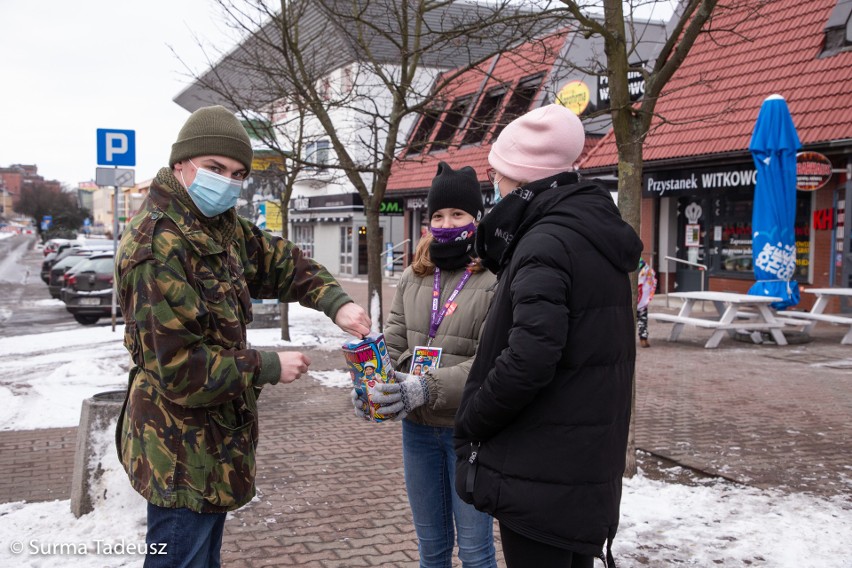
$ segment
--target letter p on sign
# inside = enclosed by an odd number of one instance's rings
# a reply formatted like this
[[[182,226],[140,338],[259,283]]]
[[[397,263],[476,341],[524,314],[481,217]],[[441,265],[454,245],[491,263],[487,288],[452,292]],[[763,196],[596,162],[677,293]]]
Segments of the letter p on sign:
[[[97,129],[97,164],[111,166],[135,166],[135,131],[131,130],[123,130]]]

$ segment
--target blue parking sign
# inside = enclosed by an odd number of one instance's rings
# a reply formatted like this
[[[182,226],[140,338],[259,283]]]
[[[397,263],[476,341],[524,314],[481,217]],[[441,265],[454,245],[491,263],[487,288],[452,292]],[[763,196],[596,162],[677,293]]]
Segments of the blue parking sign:
[[[135,131],[131,130],[123,130],[97,129],[97,165],[120,166],[135,166]]]

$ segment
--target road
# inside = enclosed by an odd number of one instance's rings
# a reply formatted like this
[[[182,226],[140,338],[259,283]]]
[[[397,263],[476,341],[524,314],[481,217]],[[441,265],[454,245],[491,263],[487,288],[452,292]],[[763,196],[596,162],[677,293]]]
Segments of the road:
[[[50,297],[47,286],[40,278],[40,271],[43,255],[41,251],[34,248],[38,238],[34,235],[17,235],[0,241],[0,337],[65,330],[81,327],[65,309],[63,303]],[[109,325],[109,320],[105,319],[98,323]]]

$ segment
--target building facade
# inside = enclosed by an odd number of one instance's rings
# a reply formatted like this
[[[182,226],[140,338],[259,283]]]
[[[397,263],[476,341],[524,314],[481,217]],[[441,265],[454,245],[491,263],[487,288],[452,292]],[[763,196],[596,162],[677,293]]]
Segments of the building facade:
[[[586,133],[585,155],[610,128],[609,116],[601,111],[608,106],[607,87],[598,76],[587,72],[591,68],[601,68],[600,54],[603,50],[599,37],[586,38],[570,26],[526,41],[458,77],[447,91],[446,98],[423,113],[410,131],[406,145],[394,166],[388,188],[389,193],[404,199],[406,240],[409,258],[417,242],[428,228],[426,197],[439,162],[443,160],[455,168],[473,166],[481,183],[486,210],[493,205],[493,189],[487,180],[488,154],[492,143],[509,122],[532,109],[551,103],[562,104],[581,116]],[[655,21],[636,21],[634,29],[638,39],[632,63],[637,66],[652,58],[664,36],[665,24]],[[638,83],[636,99],[642,94],[642,83]]]
[[[796,201],[796,280],[805,287],[852,287],[852,244],[845,220],[846,206],[852,197],[852,1],[843,0],[815,0],[804,5],[792,0],[777,0],[769,3],[751,2],[719,7],[711,20],[714,32],[701,35],[658,101],[655,118],[645,142],[642,197],[642,231],[646,257],[660,274],[660,285],[671,290],[696,290],[702,285],[711,290],[746,292],[754,282],[751,229],[756,170],[748,145],[763,100],[778,93],[787,101],[801,143],[799,188]],[[614,136],[609,133],[580,165],[587,175],[615,175],[616,155]],[[800,307],[807,308],[814,300],[804,293]]]
[[[467,21],[475,24],[489,17],[494,8],[483,3],[459,1],[425,6],[426,14],[417,15],[417,9],[400,10],[397,0],[364,3],[368,25],[364,26],[365,42],[355,41],[350,29],[341,29],[341,14],[351,14],[351,2],[327,2],[308,4],[303,18],[298,22],[303,58],[318,73],[315,87],[321,95],[327,119],[325,124],[298,107],[295,87],[287,87],[287,80],[245,72],[239,59],[249,54],[251,59],[269,62],[268,70],[275,67],[273,61],[282,54],[258,48],[257,37],[266,45],[281,45],[281,30],[271,23],[246,40],[174,99],[189,112],[210,104],[221,104],[234,110],[248,106],[277,129],[278,141],[285,153],[302,159],[294,186],[288,214],[290,238],[308,250],[334,273],[354,276],[366,274],[367,224],[362,197],[346,174],[327,134],[328,122],[333,124],[337,139],[345,146],[370,197],[375,183],[371,173],[387,167],[382,164],[389,135],[389,122],[394,96],[388,85],[404,75],[401,59],[405,50],[400,21],[409,17],[408,36],[417,36],[419,44],[435,47],[422,53],[416,70],[410,78],[410,99],[405,102],[415,107],[441,72],[484,59],[510,42],[508,34],[479,33],[474,37],[441,38],[443,27]],[[399,211],[404,201],[394,194],[380,202],[379,238],[386,248],[400,252],[409,242]],[[393,145],[401,149],[418,116],[411,112],[401,120],[399,133],[394,133]],[[233,97],[221,96],[223,90],[234,93]]]

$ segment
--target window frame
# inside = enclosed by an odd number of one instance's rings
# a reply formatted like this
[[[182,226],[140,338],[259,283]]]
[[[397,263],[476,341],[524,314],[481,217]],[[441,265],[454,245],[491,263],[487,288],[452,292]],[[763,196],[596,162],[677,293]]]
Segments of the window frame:
[[[462,128],[473,100],[473,95],[465,95],[455,99],[443,115],[440,124],[435,133],[428,151],[429,153],[447,150],[451,147],[456,136]]]
[[[495,126],[491,135],[491,140],[495,140],[506,126],[513,120],[521,116],[530,110],[542,86],[545,75],[542,71],[535,74],[521,78],[511,90],[511,95],[508,100],[504,102],[503,108],[500,117]],[[525,97],[527,104],[522,107],[517,103],[523,100],[520,95],[525,90],[533,89],[528,98]]]
[[[509,84],[504,83],[488,90],[483,93],[475,110],[466,124],[465,131],[461,141],[461,145],[468,145],[480,143],[484,141],[495,124],[503,106],[506,96],[509,92]],[[497,99],[496,103],[491,107],[486,106],[486,101]],[[487,113],[483,113],[483,109],[488,109]]]

